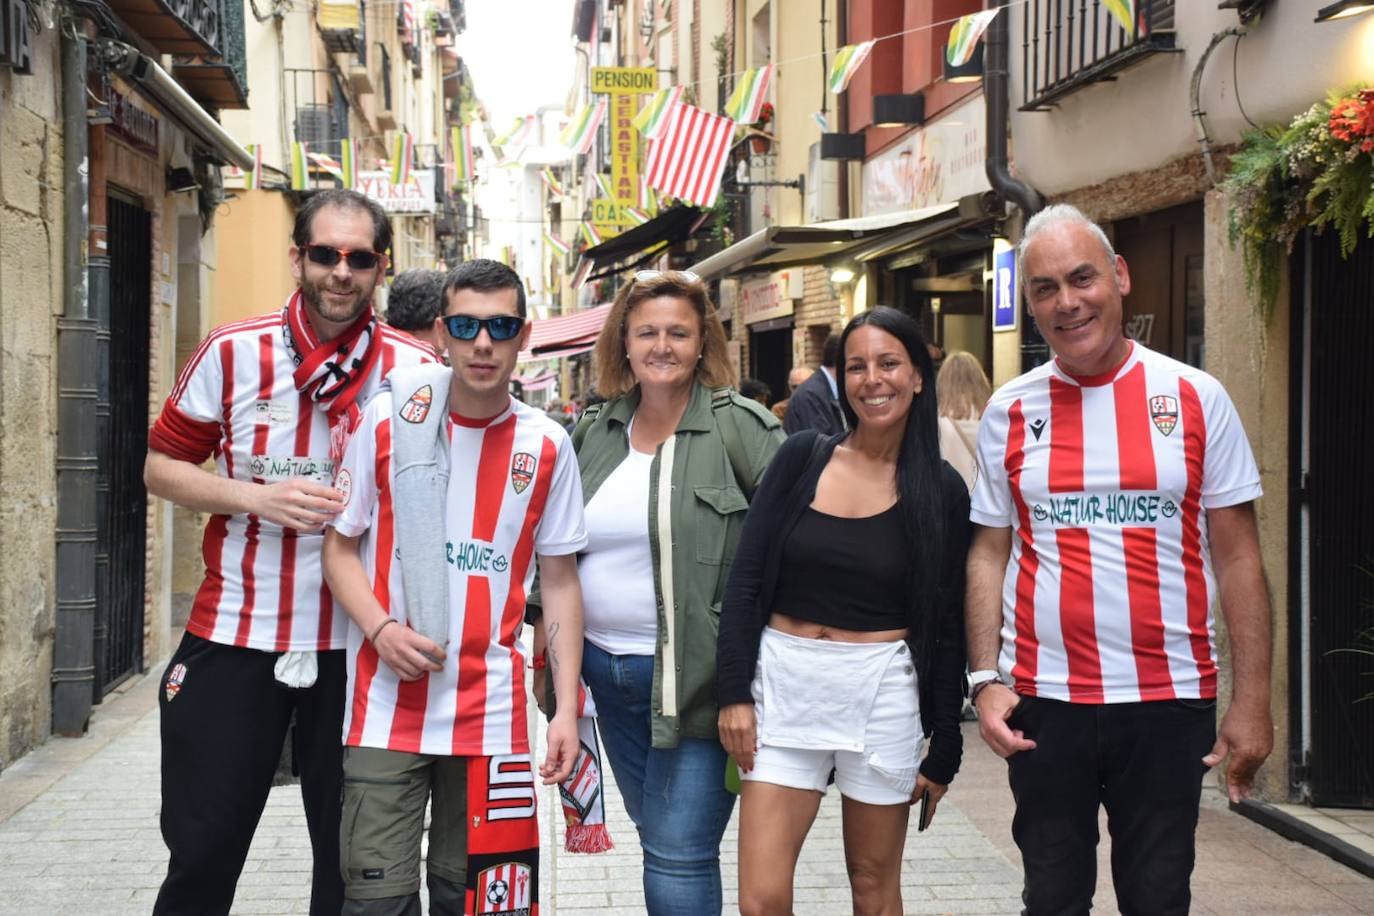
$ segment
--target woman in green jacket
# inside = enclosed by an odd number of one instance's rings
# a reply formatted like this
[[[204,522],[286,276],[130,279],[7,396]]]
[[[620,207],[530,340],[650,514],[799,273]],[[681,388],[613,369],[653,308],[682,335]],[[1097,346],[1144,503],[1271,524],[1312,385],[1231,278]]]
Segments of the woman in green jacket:
[[[750,495],[784,437],[777,419],[761,405],[734,392],[724,333],[703,283],[690,272],[641,271],[619,294],[595,346],[596,389],[610,399],[581,423],[574,434],[586,503],[589,546],[578,558],[587,621],[582,674],[594,701],[607,756],[643,849],[645,902],[650,915],[721,912],[720,842],[735,800],[722,784],[727,757],[719,739],[714,691],[716,640],[721,600]]]

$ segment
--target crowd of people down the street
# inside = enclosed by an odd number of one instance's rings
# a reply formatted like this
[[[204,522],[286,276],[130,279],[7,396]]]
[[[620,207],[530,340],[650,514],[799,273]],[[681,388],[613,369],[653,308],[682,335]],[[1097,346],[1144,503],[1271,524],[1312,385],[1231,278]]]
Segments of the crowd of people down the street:
[[[907,830],[934,830],[963,758],[961,719],[975,709],[983,741],[1007,761],[1027,914],[1087,913],[1095,891],[1099,808],[1109,815],[1114,886],[1123,913],[1187,913],[1202,776],[1216,766],[1233,800],[1244,796],[1269,749],[1269,611],[1254,517],[1260,477],[1234,406],[1216,380],[1122,335],[1130,272],[1100,228],[1070,206],[1051,206],[1027,221],[1017,255],[1024,302],[1055,358],[994,390],[975,357],[931,347],[914,317],[888,306],[863,309],[826,343],[819,370],[794,372],[787,401],[769,408],[767,387],[737,378],[707,284],[689,271],[639,270],[618,291],[593,352],[596,398],[540,410],[511,395],[511,378],[532,329],[522,281],[508,266],[487,259],[395,277],[382,316],[373,306],[392,236],[380,206],[353,191],[324,191],[300,206],[287,255],[296,289],[278,310],[213,330],[186,364],[151,430],[145,477],[149,492],[206,514],[203,581],[160,690],[162,830],[170,855],[155,914],[226,914],[288,737],[314,852],[312,914],[419,914],[422,870],[432,913],[538,913],[540,818],[561,817],[567,850],[590,853],[637,841],[649,914],[720,913],[722,838],[738,802],[738,907],[743,914],[791,913],[796,861],[832,782],[842,799],[844,863],[856,914],[898,914]],[[1229,629],[1232,699],[1218,722],[1214,602]],[[601,793],[608,765],[637,836],[610,836]],[[538,811],[536,782],[558,786],[562,812]],[[544,759],[532,759],[534,728],[546,728]]]

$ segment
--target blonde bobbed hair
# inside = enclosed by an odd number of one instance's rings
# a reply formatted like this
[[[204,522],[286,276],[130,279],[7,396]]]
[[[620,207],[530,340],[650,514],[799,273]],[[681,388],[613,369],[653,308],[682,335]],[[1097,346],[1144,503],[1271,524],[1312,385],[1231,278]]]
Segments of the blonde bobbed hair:
[[[940,415],[954,420],[979,419],[992,392],[990,383],[976,357],[965,351],[955,351],[947,355],[938,373],[936,381]]]
[[[630,312],[643,301],[660,297],[671,297],[688,301],[699,318],[703,342],[702,356],[696,368],[696,380],[710,388],[733,387],[736,383],[735,373],[727,357],[725,332],[703,282],[682,272],[666,271],[647,279],[632,281],[620,290],[595,344],[593,357],[597,393],[609,399],[629,393],[638,384],[627,357],[626,337]]]

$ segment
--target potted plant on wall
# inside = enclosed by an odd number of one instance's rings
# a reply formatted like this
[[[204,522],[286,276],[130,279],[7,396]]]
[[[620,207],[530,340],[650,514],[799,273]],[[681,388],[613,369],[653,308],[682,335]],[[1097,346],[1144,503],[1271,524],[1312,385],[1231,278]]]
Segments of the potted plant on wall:
[[[771,148],[772,138],[767,129],[774,117],[774,106],[766,101],[761,107],[758,120],[751,125],[750,144],[752,152],[761,154],[769,152]]]

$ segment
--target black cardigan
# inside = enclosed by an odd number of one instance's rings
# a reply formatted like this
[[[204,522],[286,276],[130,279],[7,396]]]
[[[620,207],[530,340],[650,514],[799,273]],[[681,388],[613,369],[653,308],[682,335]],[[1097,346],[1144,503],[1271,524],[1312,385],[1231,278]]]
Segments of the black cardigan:
[[[773,458],[752,500],[735,555],[722,606],[717,647],[717,697],[720,706],[752,702],[751,685],[755,672],[761,635],[771,611],[784,543],[814,496],[819,477],[843,435],[827,437],[808,430],[789,437]],[[957,772],[962,758],[962,734],[959,727],[964,693],[964,598],[965,564],[970,532],[968,491],[960,475],[945,462],[943,481],[946,510],[946,541],[938,599],[940,618],[931,647],[918,644],[921,629],[913,619],[908,640],[916,663],[923,734],[933,737],[919,771],[934,783],[949,784]]]

